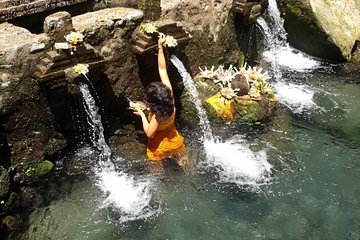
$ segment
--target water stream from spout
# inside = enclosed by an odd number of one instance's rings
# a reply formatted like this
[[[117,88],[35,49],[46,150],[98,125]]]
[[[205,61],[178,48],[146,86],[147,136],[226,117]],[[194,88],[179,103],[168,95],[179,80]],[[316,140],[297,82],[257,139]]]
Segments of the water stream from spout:
[[[91,142],[94,148],[99,152],[98,159],[94,170],[98,187],[102,190],[105,195],[101,207],[112,207],[121,212],[121,215],[119,221],[124,222],[139,219],[144,219],[159,213],[160,209],[159,208],[155,209],[150,206],[150,204],[152,197],[150,190],[152,183],[149,178],[136,178],[122,171],[116,171],[115,165],[112,161],[111,150],[105,141],[104,130],[101,119],[101,116],[98,112],[99,109],[86,84],[80,83],[80,90],[82,94],[85,110],[88,116],[89,131],[91,134]],[[123,161],[123,159],[117,159],[117,163]]]
[[[243,137],[238,135],[224,141],[221,141],[219,137],[213,135],[210,123],[205,110],[202,105],[199,95],[194,82],[191,76],[186,69],[181,61],[174,54],[169,59],[178,70],[183,80],[184,85],[196,107],[203,135],[203,142],[206,158],[205,167],[215,167],[220,177],[220,182],[230,183],[234,183],[242,187],[246,186],[250,189],[256,190],[258,186],[270,181],[271,166],[267,161],[266,151],[264,150],[257,152],[252,151],[249,144]]]
[[[276,0],[269,0],[269,6],[265,16],[257,18],[257,23],[264,36],[266,44],[265,50],[263,54],[264,59],[270,64],[270,68],[274,77],[274,80],[273,84],[278,94],[279,102],[289,108],[296,113],[301,113],[310,109],[320,109],[313,100],[313,97],[316,90],[305,84],[296,84],[285,80],[284,74],[285,72],[291,75],[294,72],[307,72],[323,67],[323,63],[312,57],[302,52],[291,47],[287,40],[287,34],[284,27],[284,19],[282,19],[277,5]]]

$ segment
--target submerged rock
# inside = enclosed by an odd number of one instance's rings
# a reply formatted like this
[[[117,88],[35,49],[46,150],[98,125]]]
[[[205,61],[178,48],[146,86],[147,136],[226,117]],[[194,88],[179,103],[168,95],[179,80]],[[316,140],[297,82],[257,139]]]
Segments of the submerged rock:
[[[351,52],[356,40],[360,40],[360,2],[356,0],[342,1],[314,0],[294,0],[290,1],[284,0],[280,0],[279,3],[285,22],[285,27],[288,33],[288,39],[291,45],[305,52],[318,57],[335,61],[343,61],[351,56]]]

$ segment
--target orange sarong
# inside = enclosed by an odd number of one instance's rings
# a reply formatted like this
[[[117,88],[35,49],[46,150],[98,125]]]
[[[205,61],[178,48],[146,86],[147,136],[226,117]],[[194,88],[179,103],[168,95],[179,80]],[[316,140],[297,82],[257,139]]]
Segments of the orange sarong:
[[[162,160],[169,157],[176,155],[184,150],[185,146],[183,137],[180,135],[175,126],[175,110],[172,115],[167,120],[163,121],[158,121],[159,126],[153,137],[148,138],[147,151],[147,156],[149,160],[158,161]],[[148,117],[149,121],[150,121],[153,115],[151,112]]]

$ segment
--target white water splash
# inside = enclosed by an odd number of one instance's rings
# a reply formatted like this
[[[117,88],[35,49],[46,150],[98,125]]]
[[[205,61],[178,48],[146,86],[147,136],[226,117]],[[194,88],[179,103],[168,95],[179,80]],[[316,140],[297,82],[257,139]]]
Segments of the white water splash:
[[[283,104],[289,108],[295,113],[301,113],[307,110],[319,108],[313,100],[314,94],[315,92],[305,85],[299,85],[288,83],[278,82],[274,84],[275,89],[276,89],[279,102]]]
[[[95,172],[97,179],[97,184],[104,193],[106,197],[101,207],[113,207],[119,210],[121,214],[119,221],[123,222],[147,218],[156,215],[160,210],[159,208],[155,209],[150,207],[150,203],[152,196],[150,189],[152,185],[150,179],[140,180],[135,180],[134,177],[122,172],[116,172],[115,167],[111,159],[111,151],[105,140],[104,133],[104,129],[102,125],[101,119],[96,103],[89,90],[87,85],[81,83],[80,88],[85,104],[85,108],[89,118],[88,122],[91,128],[90,130],[92,134],[92,144],[100,153]]]
[[[274,76],[275,82],[273,84],[276,89],[279,101],[281,103],[289,108],[295,113],[300,113],[312,109],[317,109],[319,108],[313,100],[314,94],[315,93],[308,85],[299,85],[285,82],[283,78],[283,70],[289,70],[297,72],[304,72],[322,67],[322,62],[316,60],[310,56],[289,46],[287,39],[287,34],[284,27],[284,21],[281,17],[280,12],[277,6],[276,0],[269,0],[269,6],[267,10],[266,22],[261,16],[256,20],[263,33],[267,44],[266,49],[263,54],[264,59],[269,62]]]
[[[267,43],[267,47],[263,54],[264,59],[271,64],[275,69],[281,66],[285,67],[301,72],[307,71],[318,67],[321,63],[315,60],[308,55],[293,48],[289,46],[290,45],[277,37],[273,32],[262,17],[259,17],[257,21],[258,25],[260,25],[264,33],[265,39]]]
[[[264,18],[260,17],[256,20],[261,29],[264,35],[267,44],[266,49],[263,54],[264,57],[267,62],[271,63],[272,67],[277,71],[280,66],[290,68],[290,69],[302,72],[313,69],[320,66],[321,63],[310,56],[295,49],[289,46],[287,39],[287,34],[284,27],[284,21],[281,17],[280,12],[277,6],[276,0],[269,0],[269,5],[267,11],[268,17],[268,21],[265,21]]]
[[[211,165],[220,170],[219,172],[220,178],[222,182],[233,183],[243,186],[244,185],[255,187],[261,185],[270,181],[270,175],[272,166],[267,162],[267,155],[265,150],[255,152],[251,150],[245,140],[238,136],[234,136],[233,138],[223,142],[216,140],[205,140],[204,145],[208,161]]]
[[[121,214],[119,221],[124,222],[153,217],[161,212],[160,208],[152,208],[151,205],[152,195],[149,190],[153,183],[148,179],[135,179],[134,177],[122,172],[120,173],[107,169],[98,174],[99,180],[98,185],[107,195],[101,207],[112,207],[118,209]]]
[[[270,181],[271,166],[267,161],[267,156],[265,150],[256,153],[251,150],[245,140],[236,136],[232,139],[222,142],[214,138],[209,121],[207,117],[205,109],[203,107],[193,80],[190,75],[186,70],[181,61],[177,57],[173,55],[170,59],[179,72],[183,79],[184,85],[189,92],[192,98],[192,101],[195,103],[204,137],[204,142],[203,142],[207,160],[204,167],[215,167],[219,174],[221,182],[232,183],[243,186],[244,185],[255,187],[264,183]]]
[[[99,109],[96,105],[95,99],[92,96],[87,85],[82,83],[80,83],[80,90],[82,94],[85,105],[85,110],[88,116],[89,116],[88,123],[90,125],[91,129],[90,134],[91,132],[91,140],[95,148],[96,148],[100,151],[101,157],[103,161],[107,161],[109,160],[111,155],[111,151],[107,144],[105,140],[104,133],[104,129],[101,120],[101,116],[102,115],[98,114]]]

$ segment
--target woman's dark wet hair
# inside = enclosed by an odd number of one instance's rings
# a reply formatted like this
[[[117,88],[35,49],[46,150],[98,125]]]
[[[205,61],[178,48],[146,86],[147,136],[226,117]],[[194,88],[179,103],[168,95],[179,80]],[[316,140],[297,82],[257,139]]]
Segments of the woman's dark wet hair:
[[[147,89],[147,101],[151,111],[157,116],[160,117],[170,117],[172,114],[174,110],[174,100],[170,90],[167,86],[160,82],[154,82],[150,83]]]

